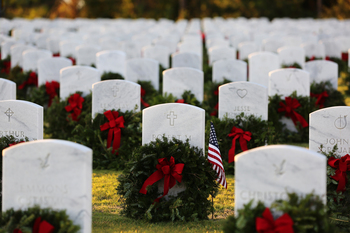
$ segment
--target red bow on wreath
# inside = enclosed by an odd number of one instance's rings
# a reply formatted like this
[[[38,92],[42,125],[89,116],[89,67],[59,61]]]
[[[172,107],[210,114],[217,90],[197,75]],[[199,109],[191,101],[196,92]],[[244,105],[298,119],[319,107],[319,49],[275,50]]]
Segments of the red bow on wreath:
[[[156,166],[157,171],[156,171],[151,175],[147,178],[139,192],[143,194],[144,194],[148,193],[146,189],[148,185],[151,185],[160,180],[164,177],[164,185],[163,196],[159,197],[155,200],[155,202],[159,202],[159,200],[163,197],[168,194],[169,189],[170,189],[175,186],[176,182],[176,179],[180,184],[182,180],[182,176],[181,174],[183,170],[184,166],[184,164],[183,163],[175,164],[175,160],[172,156],[168,162],[167,158],[162,158],[158,159],[158,163]]]
[[[185,100],[183,99],[179,99],[174,102],[176,103],[185,103]]]
[[[106,123],[100,126],[100,130],[103,131],[109,129],[107,141],[107,147],[111,147],[113,135],[114,135],[113,146],[113,152],[114,154],[116,150],[118,150],[120,146],[121,134],[121,128],[124,128],[124,121],[125,123],[123,116],[118,117],[119,113],[116,111],[107,110],[109,111],[104,112],[104,114],[109,121],[109,122]]]
[[[10,72],[11,66],[11,62],[9,61],[4,61],[3,64],[4,66],[1,71],[2,73],[9,74]]]
[[[273,217],[268,207],[263,211],[262,218],[257,216],[256,221],[256,229],[258,233],[294,233],[293,226],[294,223],[290,216],[286,213],[274,221]]]
[[[141,86],[141,104],[145,107],[149,107],[150,105],[143,100],[144,95],[145,97],[146,92]]]
[[[248,131],[245,131],[241,129],[234,126],[231,130],[231,133],[227,135],[230,137],[233,137],[232,142],[232,146],[230,150],[229,151],[228,159],[229,163],[230,163],[234,161],[235,153],[236,139],[240,138],[239,139],[239,140],[242,151],[246,151],[248,150],[247,145],[247,141],[250,141],[252,133]]]
[[[68,100],[69,104],[69,105],[66,106],[65,109],[67,112],[74,111],[67,117],[69,117],[74,121],[78,121],[78,117],[80,116],[82,109],[82,103],[84,102],[84,98],[79,95],[80,94],[74,93],[76,94],[71,95]]]
[[[26,142],[24,141],[18,141],[20,142],[16,142],[9,144],[9,147],[22,143]]]
[[[29,85],[33,85],[38,86],[38,78],[36,73],[35,72],[31,72],[29,75],[28,80],[24,81],[18,88],[20,90],[22,90],[25,86]]]
[[[72,62],[72,65],[76,65],[76,61],[75,58],[71,57],[68,57],[68,60],[69,58]]]
[[[57,94],[56,90],[59,89],[60,85],[58,82],[54,81],[50,82],[46,81],[46,85],[45,83],[46,88],[46,92],[49,96],[49,100],[48,107],[50,107],[52,103],[53,98],[56,96],[57,96]]]
[[[310,96],[313,97],[317,98],[315,105],[318,106],[320,107],[318,108],[322,108],[324,107],[325,99],[325,98],[330,96],[328,95],[327,91],[325,91],[319,94],[310,93]]]
[[[39,217],[35,220],[32,233],[52,233],[54,231],[54,227],[51,224],[44,220],[45,221],[41,221],[41,217]],[[12,232],[15,233],[22,233],[22,231],[18,229],[16,229]]]
[[[210,116],[217,116],[218,112],[218,103],[217,103],[214,108],[214,112],[213,110],[210,114]],[[218,96],[219,92],[219,85],[214,92],[214,95],[217,96]]]
[[[349,54],[346,52],[342,52],[341,59],[344,61],[348,61],[349,57]]]
[[[308,60],[311,61],[315,60],[315,56],[313,56]]]
[[[337,192],[341,192],[345,191],[345,187],[347,182],[347,176],[346,172],[349,171],[350,171],[350,155],[348,154],[347,154],[339,159],[333,158],[335,157],[330,157],[328,160],[328,165],[330,165],[332,167],[337,169],[334,176],[332,176],[330,177],[337,181],[338,181]]]
[[[290,117],[295,125],[297,125],[297,122],[300,122],[303,128],[308,126],[308,124],[304,118],[294,110],[300,106],[301,106],[297,99],[289,97],[285,97],[285,105],[282,101],[278,104],[282,107],[278,109],[278,112],[283,112],[283,111],[287,112],[285,114],[286,117]]]

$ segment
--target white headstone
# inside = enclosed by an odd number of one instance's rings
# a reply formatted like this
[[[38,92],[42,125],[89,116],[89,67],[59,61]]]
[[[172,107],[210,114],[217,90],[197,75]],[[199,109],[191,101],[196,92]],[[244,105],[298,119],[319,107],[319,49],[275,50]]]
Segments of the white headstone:
[[[341,52],[342,54],[341,46],[336,40],[330,39],[325,39],[327,40],[322,40],[321,43],[324,44],[325,48],[325,55],[329,57],[341,58]]]
[[[312,192],[316,195],[319,195],[326,204],[326,172],[327,160],[326,156],[297,146],[273,145],[256,148],[242,153],[235,157],[235,213],[250,201],[254,199],[254,204],[261,200],[268,208],[276,200],[280,199],[285,200],[288,198],[287,192],[294,192],[301,196],[303,196]]]
[[[323,82],[330,81],[330,82],[335,90],[337,90],[338,86],[338,64],[334,62],[330,61],[322,60],[316,60],[312,61],[306,62],[305,66],[305,70],[310,73],[310,81],[311,83],[315,81],[317,83]]]
[[[16,100],[16,83],[12,81],[6,79],[0,78],[0,100]]]
[[[263,40],[263,45],[262,43],[263,51],[277,53],[278,48],[283,47],[285,44],[283,40],[281,39],[265,39],[267,40]]]
[[[237,81],[247,81],[247,63],[243,61],[234,59],[224,59],[216,61],[213,64],[213,70],[212,81],[215,82],[222,82],[225,80],[224,79],[232,81],[232,82]]]
[[[96,55],[100,50],[100,48],[96,46],[90,45],[80,45],[75,48],[76,50],[76,64],[79,65],[85,65],[87,66],[96,65]]]
[[[325,57],[325,48],[323,44],[315,42],[313,43],[309,42],[311,43],[305,43],[300,46],[303,48],[304,48],[305,54],[305,56],[309,58],[309,59],[313,57],[317,58],[321,58],[324,59]]]
[[[86,66],[70,66],[60,70],[60,96],[61,100],[64,100],[72,94],[78,91],[82,92],[84,96],[88,95],[92,89],[92,85],[97,82],[101,81],[101,76],[99,71],[95,68]]]
[[[296,90],[298,96],[305,96],[310,97],[310,82],[309,73],[305,71],[300,69],[290,68],[286,68],[284,69],[280,69],[269,72],[269,96],[272,96],[276,94],[282,95],[282,98],[289,96]]]
[[[179,67],[187,67],[202,70],[202,60],[201,62],[200,57],[198,54],[187,52],[179,52],[181,53],[176,53],[172,54],[172,68]]]
[[[299,64],[302,68],[305,66],[305,52],[303,48],[295,46],[284,46],[286,47],[282,47],[277,50],[279,57],[279,58],[281,65],[287,65],[289,66],[294,64],[295,63]]]
[[[77,41],[61,41],[59,45],[60,49],[60,56],[63,57],[71,57],[75,58],[77,57],[76,50],[75,50],[77,46],[81,45],[81,42]]]
[[[184,91],[191,91],[199,102],[203,102],[204,82],[204,73],[200,70],[184,67],[179,68],[173,68],[163,71],[163,95],[166,93],[171,94],[177,98],[181,98]]]
[[[138,81],[151,81],[151,82],[153,86],[156,90],[159,90],[159,62],[153,59],[145,58],[133,58],[135,59],[130,59],[126,61],[126,71],[125,80],[131,81],[136,83]]]
[[[155,45],[157,46],[147,46],[143,48],[142,49],[142,57],[149,58],[153,59],[158,61],[163,68],[165,69],[169,68],[169,60],[170,52],[168,47],[159,45]]]
[[[61,57],[54,57],[52,58],[48,58],[39,60],[38,63],[38,84],[39,86],[45,84],[47,80],[48,82],[55,81],[59,82],[60,80],[60,70],[65,67],[72,66],[72,62],[70,59]]]
[[[22,61],[22,54],[25,50],[33,48],[33,47],[27,45],[17,44],[12,46],[11,47],[10,51],[11,59],[11,68],[14,68],[16,66],[22,67],[23,66]]]
[[[32,71],[37,72],[38,70],[38,62],[40,59],[51,58],[52,56],[52,52],[48,50],[34,49],[36,50],[28,49],[30,50],[25,50],[22,54],[23,65],[22,67],[24,72]]]
[[[18,100],[4,100],[0,102],[0,137],[10,135],[12,135],[18,139],[26,137],[30,140],[36,140],[43,139],[43,107],[38,105],[31,102]]]
[[[35,205],[40,205],[41,208],[52,208],[56,210],[66,210],[70,218],[76,225],[80,225],[82,233],[91,233],[92,211],[92,150],[82,145],[68,141],[60,140],[40,140],[38,141],[24,143],[8,148],[3,151],[3,195],[2,210],[5,211],[11,208],[24,210]]]
[[[330,152],[336,144],[338,147],[337,154],[343,156],[350,153],[350,126],[349,122],[350,112],[350,106],[338,106],[336,107],[331,107],[318,110],[310,113],[309,134],[309,149],[315,151],[319,151],[321,145],[323,145],[325,151]]]
[[[141,51],[142,45],[140,44],[136,41],[124,41],[122,42],[121,43],[120,41],[122,50],[126,53],[127,59],[138,58],[142,57],[141,56]]]
[[[155,140],[156,138],[160,138],[164,135],[170,139],[174,137],[185,142],[189,138],[189,143],[193,146],[197,146],[204,151],[205,141],[204,143],[205,125],[205,110],[200,108],[186,104],[176,103],[170,103],[166,104],[161,104],[143,109],[142,126],[142,143],[143,145]]]
[[[267,88],[259,84],[248,82],[233,82],[219,86],[219,103],[218,118],[223,119],[225,115],[229,118],[234,118],[238,115],[244,112],[245,115],[254,115],[257,117],[261,117],[262,120],[268,120],[268,101]]]
[[[138,84],[133,82],[122,80],[106,80],[100,82],[94,83],[92,87],[92,115],[94,118],[97,113],[104,113],[105,110],[119,109],[124,112],[127,111],[140,111],[141,90],[141,86]]]
[[[248,55],[252,53],[260,51],[258,45],[254,42],[243,42],[238,44],[239,59],[242,60],[248,59]]]
[[[60,47],[59,48],[60,39],[56,37],[57,38],[52,38],[50,37],[46,39],[46,48],[54,54],[55,54],[59,53]]]
[[[232,47],[226,48],[228,47],[214,47],[210,49],[209,50],[209,55],[208,53],[209,59],[209,64],[211,65],[216,61],[223,59],[236,59],[236,49]]]
[[[107,72],[117,73],[125,77],[126,69],[126,55],[124,52],[116,50],[111,50],[113,51],[103,51],[96,54],[96,68],[102,73],[109,73]]]
[[[275,54],[271,52],[256,52],[258,53],[253,53],[248,56],[249,64],[249,81],[253,82],[258,83],[267,87],[268,87],[269,73],[269,72],[280,68],[279,57]]]
[[[13,40],[7,40],[9,41],[5,41],[1,43],[1,59],[3,60],[7,58],[7,56],[10,56],[11,54],[11,46],[15,45],[16,44],[21,44]]]

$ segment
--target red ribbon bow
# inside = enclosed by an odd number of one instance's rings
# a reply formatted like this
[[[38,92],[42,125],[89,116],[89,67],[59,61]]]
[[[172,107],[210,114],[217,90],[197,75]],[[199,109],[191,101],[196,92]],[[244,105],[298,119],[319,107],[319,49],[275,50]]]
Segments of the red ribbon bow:
[[[71,117],[73,121],[78,121],[78,118],[81,113],[82,109],[82,103],[84,102],[84,98],[79,95],[80,94],[74,93],[76,94],[71,95],[68,100],[69,104],[69,105],[66,106],[65,109],[67,112],[73,111],[73,113],[69,115],[70,119]]]
[[[335,157],[330,157],[328,160],[328,165],[330,165],[332,167],[337,169],[334,176],[332,176],[330,177],[337,181],[338,181],[337,192],[341,192],[345,191],[345,187],[347,182],[347,176],[346,171],[350,171],[350,155],[348,154],[347,154],[339,159],[333,158]]]
[[[234,126],[233,127],[230,134],[228,134],[229,137],[233,137],[232,142],[232,146],[230,150],[229,151],[229,163],[230,163],[234,161],[235,153],[236,139],[239,138],[239,140],[242,151],[246,151],[248,150],[247,145],[247,141],[250,141],[252,133],[248,131],[245,131],[241,129]]]
[[[4,66],[1,70],[2,73],[9,74],[10,72],[11,66],[11,62],[9,61],[4,61],[3,64]]]
[[[24,141],[18,141],[20,142],[16,142],[9,144],[9,147],[22,143],[26,142]]]
[[[29,75],[29,76],[26,82],[25,80],[24,82],[17,88],[21,90],[22,89],[26,86],[29,85],[33,85],[38,86],[38,78],[36,73],[35,72],[31,72]]]
[[[60,57],[60,53],[55,53],[54,52],[53,57]]]
[[[125,123],[123,116],[118,117],[119,113],[116,111],[107,110],[109,111],[104,112],[104,114],[109,121],[109,122],[106,123],[100,126],[100,130],[103,131],[109,129],[107,141],[107,148],[111,146],[112,139],[114,134],[113,147],[113,152],[114,154],[116,150],[118,150],[120,146],[121,134],[121,129],[119,128],[124,128],[124,121]]]
[[[71,57],[68,57],[68,60],[69,58],[72,62],[72,65],[76,65],[76,61],[75,58]]]
[[[315,60],[315,56],[313,56],[308,60],[311,61]]]
[[[297,99],[289,97],[285,97],[285,101],[286,103],[285,105],[282,101],[278,104],[282,107],[278,109],[278,112],[283,112],[283,111],[287,112],[285,114],[286,117],[290,117],[295,125],[297,125],[297,122],[300,122],[303,128],[308,126],[308,124],[304,118],[294,110],[300,106],[301,106]]]
[[[39,217],[35,220],[32,233],[52,233],[54,231],[54,227],[51,224],[44,220],[45,221],[41,221],[41,217]],[[16,229],[12,232],[15,233],[23,233],[20,229]]]
[[[149,107],[150,105],[143,100],[144,95],[145,97],[146,92],[141,86],[141,104],[145,107]]]
[[[57,96],[57,94],[56,90],[59,89],[60,85],[58,82],[54,81],[50,82],[46,81],[46,85],[45,83],[46,88],[46,92],[49,96],[49,100],[48,107],[50,107],[52,103],[53,98],[56,96]]]
[[[258,233],[294,233],[293,226],[294,223],[290,216],[286,213],[274,221],[273,217],[268,207],[263,211],[262,218],[257,216],[256,221],[256,229]]]
[[[158,159],[158,163],[156,166],[157,171],[156,171],[151,175],[147,178],[139,192],[143,194],[144,194],[148,193],[146,189],[148,185],[151,185],[160,180],[164,177],[164,185],[163,196],[159,197],[160,198],[155,199],[155,202],[159,202],[159,200],[163,197],[168,194],[169,189],[170,189],[175,186],[176,182],[176,179],[180,184],[182,180],[182,176],[181,174],[183,170],[184,166],[184,164],[183,163],[175,164],[175,160],[172,156],[168,162],[167,158],[162,158]]]
[[[185,100],[183,99],[179,99],[174,102],[176,103],[185,103]]]
[[[218,112],[218,103],[217,103],[214,108],[214,111],[210,113],[210,116],[217,116]],[[219,85],[214,92],[214,95],[217,96],[218,96],[219,92]]]
[[[348,61],[349,57],[349,54],[346,52],[342,52],[341,59],[344,61]]]
[[[327,91],[325,91],[319,94],[316,94],[312,93],[310,94],[312,98],[313,97],[317,98],[315,105],[318,106],[320,107],[318,108],[322,108],[324,107],[325,99],[325,98],[330,96],[328,95]]]

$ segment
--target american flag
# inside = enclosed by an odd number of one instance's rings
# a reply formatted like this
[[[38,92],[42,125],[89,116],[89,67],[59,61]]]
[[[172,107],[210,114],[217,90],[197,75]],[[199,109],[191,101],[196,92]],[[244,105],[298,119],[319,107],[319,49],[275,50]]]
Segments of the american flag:
[[[213,168],[216,172],[218,177],[217,178],[217,182],[218,182],[227,189],[227,184],[226,180],[225,173],[222,161],[218,143],[214,126],[212,122],[211,121],[211,126],[209,139],[208,158],[209,162],[213,165]]]

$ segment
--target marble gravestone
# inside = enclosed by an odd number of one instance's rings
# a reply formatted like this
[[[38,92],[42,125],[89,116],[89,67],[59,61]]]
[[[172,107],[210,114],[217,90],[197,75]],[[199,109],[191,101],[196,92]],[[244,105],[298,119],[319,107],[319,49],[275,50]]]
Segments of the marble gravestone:
[[[239,60],[243,60],[248,59],[248,55],[252,53],[260,51],[259,50],[259,46],[254,42],[250,42],[250,41],[248,42],[243,42],[238,44]]]
[[[43,107],[38,105],[31,102],[19,100],[4,100],[0,102],[0,137],[9,135],[13,135],[15,138],[20,139],[27,137],[30,140],[36,140],[43,139]]]
[[[60,70],[65,67],[72,66],[72,62],[70,59],[61,57],[52,57],[54,58],[50,58],[40,59],[38,62],[38,86],[45,84],[47,80],[48,82],[55,81],[59,82],[60,80]]]
[[[310,88],[309,73],[303,70],[294,68],[283,68],[285,69],[280,69],[269,72],[269,96],[274,96],[275,94],[282,95],[282,98],[289,96],[296,90],[298,96],[310,96]]]
[[[52,52],[54,54],[58,54],[59,52],[60,46],[59,48],[60,39],[58,38],[50,37],[46,39],[46,48]]]
[[[11,55],[11,48],[12,46],[18,44],[22,44],[18,42],[13,40],[7,40],[9,41],[5,41],[1,43],[1,59],[5,59],[9,56]]]
[[[96,55],[100,50],[101,49],[97,46],[89,45],[80,45],[75,48],[76,52],[76,64],[79,65],[83,65],[87,66],[96,65]]]
[[[326,176],[327,158],[323,155],[307,149],[295,146],[279,145],[269,145],[271,146],[258,147],[245,152],[241,153],[235,157],[235,214],[238,209],[242,209],[244,205],[254,199],[255,206],[258,201],[262,201],[269,208],[272,202],[279,199],[288,199],[287,192],[294,192],[301,196],[314,192],[314,194],[320,196],[326,204]]]
[[[163,96],[165,93],[172,94],[175,98],[181,99],[184,91],[191,91],[199,102],[203,102],[204,82],[204,73],[200,70],[184,67],[177,68],[173,68],[163,71]]]
[[[223,119],[225,116],[229,118],[234,118],[243,112],[246,115],[254,115],[257,117],[261,117],[262,120],[268,120],[268,99],[267,88],[259,84],[242,81],[238,82],[234,82],[219,86],[219,104],[218,115],[219,119]]]
[[[107,51],[102,51],[96,54],[96,67],[102,74],[105,73],[111,72],[112,73],[117,73],[124,77],[125,77],[126,69],[126,55],[123,51],[113,50],[109,50]]]
[[[80,45],[81,45],[81,42],[77,41],[72,41],[68,40],[66,41],[62,41],[59,43],[60,55],[62,57],[71,57],[75,58],[77,57],[75,48]]]
[[[295,90],[298,96],[303,96],[310,97],[310,88],[309,73],[305,71],[300,69],[290,68],[286,68],[284,69],[280,69],[269,72],[269,89],[268,87],[269,96],[274,96],[275,94],[280,95],[282,99],[291,95]],[[297,129],[292,120],[283,116],[280,121],[285,124],[286,128],[294,132],[297,132]]]
[[[22,54],[22,59],[23,63],[22,67],[24,72],[32,71],[37,72],[38,68],[38,62],[40,59],[51,58],[52,56],[52,52],[48,50],[44,50],[40,49],[41,50],[35,49],[34,50],[28,49],[30,50],[25,50]]]
[[[269,77],[269,72],[280,68],[279,57],[275,54],[271,52],[257,52],[249,55],[248,57],[249,63],[248,61],[249,67],[249,80],[250,82],[254,82],[265,86],[268,87]]]
[[[16,66],[22,67],[23,66],[22,61],[23,63],[22,56],[22,52],[29,49],[35,49],[31,46],[21,44],[17,44],[12,46],[11,47],[10,51],[11,59],[11,68],[14,68]]]
[[[160,138],[164,135],[170,139],[174,137],[185,142],[189,138],[189,143],[193,146],[197,146],[204,151],[205,145],[204,139],[205,129],[205,113],[204,109],[191,105],[179,103],[168,103],[166,104],[161,104],[149,107],[143,110],[142,125],[142,143],[143,145],[155,140],[156,138]]]
[[[105,110],[119,109],[124,112],[127,111],[140,111],[141,90],[141,86],[138,84],[133,82],[122,80],[106,80],[100,82],[94,83],[92,87],[92,117],[94,118],[97,113],[104,113]]]
[[[301,47],[304,48],[305,54],[305,56],[309,58],[309,59],[313,57],[317,58],[321,58],[324,59],[325,57],[325,48],[323,44],[315,42],[311,42],[302,44],[301,43]]]
[[[3,100],[16,100],[16,83],[12,81],[6,79],[0,78],[0,101]]]
[[[150,58],[158,61],[160,64],[164,69],[168,69],[169,67],[169,60],[170,52],[168,47],[160,45],[156,45],[154,46],[147,46],[142,48],[142,57],[146,58]]]
[[[208,53],[209,59],[209,65],[211,65],[216,61],[223,59],[236,59],[236,49],[232,47],[214,47],[210,49],[209,50],[209,55]]]
[[[156,90],[159,90],[159,62],[153,59],[147,58],[133,58],[135,59],[130,59],[126,61],[126,71],[125,80],[131,81],[137,83],[137,81],[151,81],[151,82],[153,86]]]
[[[64,100],[72,94],[78,91],[82,92],[82,95],[85,96],[89,94],[92,89],[92,85],[97,82],[101,81],[101,76],[99,71],[95,68],[87,66],[70,66],[60,70],[60,100]]]
[[[337,90],[338,86],[338,64],[334,62],[330,61],[322,60],[316,60],[312,61],[306,62],[305,66],[305,70],[310,73],[310,83],[315,82],[317,83],[329,81],[332,85],[335,90]]]
[[[24,210],[35,205],[40,205],[41,208],[52,208],[56,210],[66,210],[71,220],[77,225],[81,227],[80,233],[91,233],[92,211],[92,150],[85,146],[69,141],[52,139],[50,140],[41,140],[23,143],[8,148],[3,151],[3,193],[2,210],[5,211],[11,208]]]
[[[281,65],[291,66],[292,65],[295,63],[296,63],[302,67],[300,68],[304,68],[305,64],[305,53],[304,49],[298,46],[284,46],[286,47],[282,47],[277,50],[279,58]]]
[[[213,62],[213,66],[212,81],[215,82],[223,82],[225,79],[233,82],[238,81],[247,81],[247,63],[243,61],[234,59],[224,59]]]
[[[315,151],[320,151],[320,146],[323,145],[324,151],[328,152],[332,151],[333,148],[336,144],[338,148],[337,153],[341,156],[343,156],[350,153],[350,124],[349,120],[350,116],[350,106],[338,106],[334,107],[324,108],[310,113],[309,126],[309,149]]]
[[[199,55],[194,53],[186,52],[179,52],[172,54],[172,68],[179,67],[187,67],[202,70],[202,62]]]

